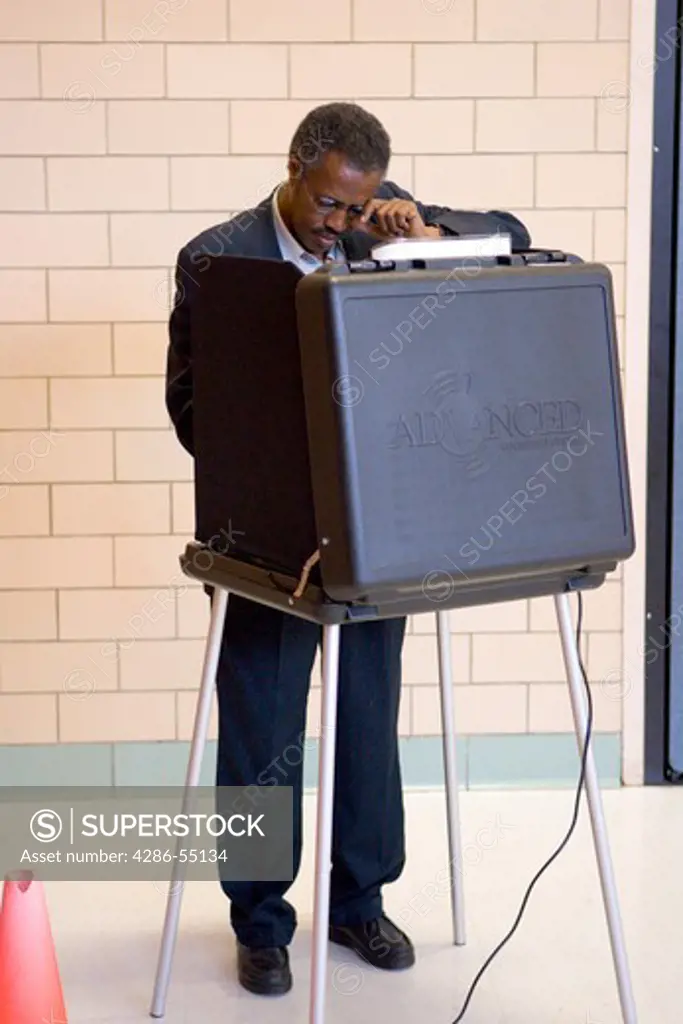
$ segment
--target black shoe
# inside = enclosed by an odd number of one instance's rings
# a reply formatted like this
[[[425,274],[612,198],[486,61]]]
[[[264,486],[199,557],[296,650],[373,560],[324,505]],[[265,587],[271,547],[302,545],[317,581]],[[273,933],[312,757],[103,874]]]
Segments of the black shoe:
[[[361,924],[342,926],[331,925],[329,931],[330,941],[352,949],[370,965],[379,969],[392,970],[406,969],[415,963],[414,949],[408,937],[384,915],[378,918]]]
[[[260,995],[283,995],[292,988],[292,977],[290,969],[287,947],[247,947],[237,942],[238,975],[240,984],[250,992]]]

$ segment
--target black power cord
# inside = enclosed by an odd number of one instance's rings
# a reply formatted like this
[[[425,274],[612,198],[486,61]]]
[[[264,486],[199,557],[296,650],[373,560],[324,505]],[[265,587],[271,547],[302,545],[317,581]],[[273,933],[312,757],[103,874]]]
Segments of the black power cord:
[[[511,938],[519,924],[534,887],[542,875],[552,864],[567,844],[577,825],[582,791],[584,786],[586,766],[593,721],[593,701],[584,665],[581,656],[580,644],[583,613],[583,594],[578,590],[578,610],[576,634],[576,640],[579,662],[587,695],[588,709],[587,727],[572,821],[566,836],[553,854],[538,872],[528,887],[516,919],[510,931],[489,956],[480,969],[471,985],[462,1008],[452,1024],[459,1024],[466,1012],[476,987],[484,973],[495,957]]]

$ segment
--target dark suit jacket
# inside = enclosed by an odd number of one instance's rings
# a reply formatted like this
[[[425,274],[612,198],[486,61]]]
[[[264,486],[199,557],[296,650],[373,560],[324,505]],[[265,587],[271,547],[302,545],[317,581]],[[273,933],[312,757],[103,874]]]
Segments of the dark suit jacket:
[[[229,221],[210,227],[188,242],[179,252],[176,263],[174,308],[170,316],[166,379],[166,405],[179,441],[189,453],[193,454],[192,314],[200,285],[202,272],[209,264],[208,256],[229,255],[282,259],[273,222],[271,195],[254,208],[244,211]],[[424,223],[440,225],[444,234],[455,235],[493,234],[499,231],[511,234],[513,250],[524,251],[530,247],[531,239],[524,225],[514,215],[500,211],[482,212],[454,210],[450,208],[416,202]],[[361,230],[342,235],[342,242],[347,258],[353,260],[365,258],[376,240]],[[410,194],[391,181],[384,181],[376,193],[379,198],[402,198],[414,201]]]

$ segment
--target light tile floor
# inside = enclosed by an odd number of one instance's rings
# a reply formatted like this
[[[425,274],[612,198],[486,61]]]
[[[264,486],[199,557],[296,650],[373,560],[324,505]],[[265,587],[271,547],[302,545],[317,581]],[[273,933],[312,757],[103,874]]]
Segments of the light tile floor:
[[[403,877],[386,892],[387,910],[405,925],[417,946],[417,967],[395,976],[371,970],[339,947],[330,946],[327,1024],[408,1024],[453,1024],[476,972],[513,923],[528,883],[564,836],[572,816],[572,792],[469,792],[461,794],[468,942],[464,948],[452,946],[449,899],[441,882],[448,859],[443,792],[406,794],[408,861]],[[517,932],[482,977],[462,1024],[619,1024],[621,1019],[585,798],[579,823],[568,846],[537,884]],[[641,1024],[679,1024],[683,1018],[683,887],[679,879],[683,856],[683,791],[668,789],[605,791],[604,798]],[[150,883],[59,883],[46,886],[71,1024],[139,1024],[150,1019],[148,1013],[165,903],[163,895]],[[290,893],[300,912],[300,928],[291,951],[296,984],[288,996],[271,1000],[251,996],[236,985],[233,941],[224,897],[213,883],[193,883],[186,890],[166,1016],[166,1024],[307,1024],[315,799],[306,797],[306,848],[302,873]]]

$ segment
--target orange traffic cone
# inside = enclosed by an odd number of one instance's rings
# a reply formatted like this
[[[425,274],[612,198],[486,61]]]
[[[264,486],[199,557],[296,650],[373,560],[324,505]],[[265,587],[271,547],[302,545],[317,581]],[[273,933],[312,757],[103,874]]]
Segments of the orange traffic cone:
[[[18,871],[6,876],[4,883],[2,909],[0,913],[0,1024],[68,1024],[54,945],[43,886],[30,871]]]

